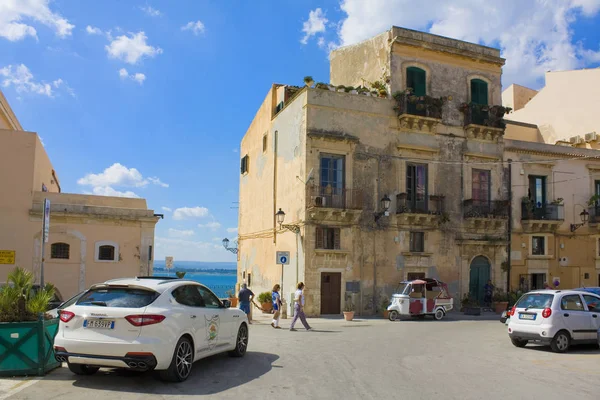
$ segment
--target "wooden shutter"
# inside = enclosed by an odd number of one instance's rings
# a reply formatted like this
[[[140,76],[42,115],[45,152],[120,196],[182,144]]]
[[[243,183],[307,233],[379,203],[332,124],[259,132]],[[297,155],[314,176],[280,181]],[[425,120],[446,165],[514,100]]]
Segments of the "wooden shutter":
[[[337,250],[341,249],[341,242],[340,235],[341,237],[341,232],[339,228],[335,228],[334,230],[333,228],[334,234],[334,244],[333,248]]]
[[[416,67],[408,67],[407,70],[407,79],[406,86],[413,89],[413,94],[419,96],[426,96],[426,71]]]
[[[321,227],[317,227],[316,230],[316,239],[315,248],[320,249],[324,248],[324,235],[323,228]]]
[[[484,105],[488,105],[488,86],[486,82],[480,79],[472,79],[471,82],[471,102],[477,104]]]

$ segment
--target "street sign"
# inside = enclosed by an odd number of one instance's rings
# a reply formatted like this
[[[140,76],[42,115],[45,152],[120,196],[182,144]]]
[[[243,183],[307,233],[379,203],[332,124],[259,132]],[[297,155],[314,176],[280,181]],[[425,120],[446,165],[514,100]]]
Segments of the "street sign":
[[[165,257],[165,265],[166,269],[172,269],[173,267],[173,258],[172,256],[169,256]]]
[[[13,250],[0,250],[0,264],[15,264],[15,253],[17,253]]]
[[[43,226],[43,241],[44,243],[48,243],[49,230],[50,218],[50,202],[48,199],[44,199],[44,205]]]
[[[276,254],[276,263],[278,264],[285,265],[289,265],[290,256],[290,252],[288,251],[278,251]]]

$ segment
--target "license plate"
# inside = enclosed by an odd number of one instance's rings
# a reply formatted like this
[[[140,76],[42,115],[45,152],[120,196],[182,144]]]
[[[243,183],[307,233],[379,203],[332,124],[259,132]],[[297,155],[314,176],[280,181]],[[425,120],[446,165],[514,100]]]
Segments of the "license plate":
[[[85,319],[83,325],[84,328],[108,329],[114,329],[114,324],[116,323],[112,320],[94,319]]]
[[[536,318],[536,314],[524,314],[523,313],[519,314],[519,316],[520,319],[529,320],[535,320]]]

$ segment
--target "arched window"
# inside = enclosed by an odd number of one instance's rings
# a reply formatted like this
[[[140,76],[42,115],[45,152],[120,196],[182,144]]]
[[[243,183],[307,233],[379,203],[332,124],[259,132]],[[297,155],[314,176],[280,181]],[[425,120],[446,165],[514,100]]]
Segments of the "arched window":
[[[413,94],[417,96],[424,96],[427,94],[426,85],[426,71],[420,68],[416,67],[408,67],[406,70],[406,88],[413,88]]]
[[[60,243],[53,243],[51,246],[51,259],[69,259],[70,257],[70,245],[66,243],[58,242]]]
[[[482,105],[488,105],[488,83],[480,79],[472,79],[470,83],[471,85],[471,103]]]
[[[114,261],[115,259],[115,247],[111,245],[103,245],[98,247],[98,260],[105,261]]]

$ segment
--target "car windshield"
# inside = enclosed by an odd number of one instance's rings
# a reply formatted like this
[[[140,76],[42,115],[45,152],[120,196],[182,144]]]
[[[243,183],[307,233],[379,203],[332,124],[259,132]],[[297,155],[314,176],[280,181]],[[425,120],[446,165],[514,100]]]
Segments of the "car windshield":
[[[399,294],[408,295],[410,292],[411,285],[408,283],[403,283],[400,283],[395,292],[395,294]]]
[[[516,304],[516,308],[537,309],[543,309],[551,306],[554,296],[553,294],[543,293],[529,293],[522,296]]]
[[[122,288],[100,288],[96,289],[93,289],[84,294],[77,302],[76,305],[107,307],[130,308],[140,308],[145,307],[153,302],[159,295],[159,293],[149,290]]]

